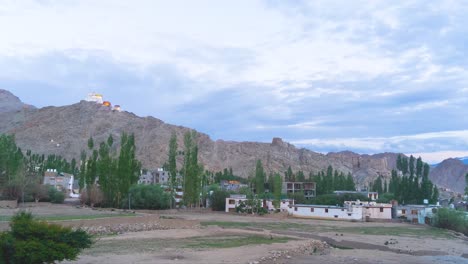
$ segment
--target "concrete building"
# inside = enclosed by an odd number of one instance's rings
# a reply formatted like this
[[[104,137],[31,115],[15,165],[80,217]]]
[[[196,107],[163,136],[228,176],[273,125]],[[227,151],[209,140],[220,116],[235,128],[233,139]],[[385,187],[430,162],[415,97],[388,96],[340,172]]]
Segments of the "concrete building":
[[[169,184],[170,179],[169,172],[161,168],[156,169],[158,170],[150,170],[146,171],[146,173],[141,172],[141,174],[138,181],[138,184],[144,184],[148,185],[155,184],[159,184],[165,186]],[[178,185],[182,184],[181,183],[182,178],[180,174],[177,174],[176,179]]]
[[[393,218],[399,219],[406,220],[412,223],[419,224],[430,224],[432,218],[437,211],[441,207],[438,205],[398,205],[393,208]]]
[[[303,192],[306,199],[310,199],[316,196],[316,183],[314,182],[283,182],[282,187],[282,193],[287,194],[293,194]]]
[[[300,204],[289,207],[288,213],[294,217],[303,218],[325,219],[332,220],[347,220],[362,221],[363,217],[363,212],[362,207],[344,207],[321,205],[305,205]]]
[[[79,190],[78,181],[74,179],[74,175],[66,173],[59,173],[54,169],[49,169],[44,172],[43,185],[49,185],[54,187],[58,190],[66,193],[70,197],[75,198],[79,197]]]
[[[391,220],[392,218],[392,204],[379,203],[373,202],[350,201],[345,201],[344,203],[345,207],[350,207],[354,206],[355,207],[359,206],[362,207],[363,213],[363,220],[367,221],[380,220]]]
[[[288,211],[293,217],[338,220],[367,221],[392,220],[392,204],[380,204],[373,202],[350,201],[346,201],[342,207],[338,206],[316,205],[291,205]]]

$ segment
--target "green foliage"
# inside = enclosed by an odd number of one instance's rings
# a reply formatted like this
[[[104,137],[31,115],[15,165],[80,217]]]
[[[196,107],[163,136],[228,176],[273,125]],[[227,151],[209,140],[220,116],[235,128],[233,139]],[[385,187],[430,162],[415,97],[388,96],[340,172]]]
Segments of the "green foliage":
[[[285,181],[295,181],[295,176],[292,171],[291,166],[288,166],[288,168],[286,172],[285,173]]]
[[[238,181],[245,184],[246,182],[247,184],[247,179],[244,178],[233,174],[232,168],[227,169],[226,167],[223,171],[221,171],[214,173],[214,179],[213,179],[215,183],[219,183],[223,180],[233,180]]]
[[[465,176],[465,182],[466,186],[464,191],[465,195],[468,195],[468,172]]]
[[[55,187],[51,186],[50,185],[48,192],[48,197],[51,203],[53,203],[60,204],[64,202],[65,198],[65,194],[62,192],[57,190]]]
[[[332,166],[328,166],[326,173],[323,170],[315,175],[311,173],[309,176],[309,178],[311,181],[316,183],[316,189],[317,195],[330,194],[337,190],[344,190],[355,191],[355,186],[353,177],[350,172],[346,177],[342,172],[335,170],[334,171]]]
[[[426,163],[424,163],[420,157],[416,159],[411,155],[408,163],[408,158],[401,155],[399,155],[397,159],[397,169],[401,171],[403,177],[398,177],[398,173],[396,170],[392,170],[392,174],[389,185],[389,192],[394,194],[395,199],[402,204],[423,204],[424,199],[428,199],[430,203],[437,203],[439,194],[437,188],[429,179],[430,166]]]
[[[265,191],[264,187],[265,181],[265,174],[263,166],[261,160],[257,160],[255,174],[255,189],[257,194],[263,194]]]
[[[177,137],[175,133],[176,132],[173,132],[170,139],[169,145],[168,162],[168,167],[169,175],[170,179],[169,180],[171,192],[172,195],[174,192],[174,188],[178,187],[177,186],[177,165],[176,160],[178,144],[177,143]]]
[[[227,191],[218,189],[219,190],[214,190],[210,197],[211,206],[212,210],[217,211],[223,211],[225,210],[226,200],[229,196],[229,194]]]
[[[190,131],[185,133],[184,138],[184,145],[185,149],[184,154],[184,164],[183,168],[184,182],[183,186],[184,188],[184,202],[187,206],[192,207],[199,205],[199,201],[201,188],[201,184],[200,177],[202,172],[203,172],[202,168],[198,162],[198,147],[196,141],[197,135],[195,131]]]
[[[135,138],[133,134],[129,135],[125,133],[121,133],[120,151],[112,147],[114,142],[112,135],[109,135],[106,141],[99,144],[99,149],[94,149],[95,145],[94,141],[91,137],[88,141],[89,154],[83,149],[81,155],[80,166],[78,178],[80,189],[84,190],[86,186],[93,186],[99,178],[99,185],[103,195],[103,205],[107,206],[116,207],[121,206],[123,200],[127,197],[130,187],[137,182],[140,174],[141,164],[136,158],[136,154]],[[92,197],[90,190],[93,188],[87,188],[87,197]]]
[[[262,207],[262,200],[257,198],[254,195],[253,197],[249,197],[247,201],[241,201],[237,207],[236,208],[236,212],[240,213],[244,213],[253,214],[263,215],[268,213],[267,209]]]
[[[275,208],[279,208],[280,206],[281,197],[282,185],[282,179],[281,177],[277,172],[274,176],[274,193],[273,191],[274,197],[274,204]]]
[[[90,236],[84,231],[79,229],[75,231],[68,227],[64,227],[57,225],[50,225],[45,222],[41,222],[34,219],[30,213],[20,212],[12,218],[11,225],[11,231],[0,233],[0,263],[11,264],[31,263],[29,264],[54,263],[57,261],[70,260],[75,260],[82,249],[89,248],[93,243]]]
[[[384,193],[380,195],[379,194],[379,199],[375,202],[382,203],[389,203],[393,200],[395,199],[395,195],[392,193]]]
[[[287,197],[294,200],[296,204],[304,204],[308,202],[308,201],[305,197],[304,193],[301,191],[301,192],[289,193],[288,192]]]
[[[168,209],[170,206],[171,196],[163,190],[160,186],[156,185],[132,185],[129,191],[130,205],[132,209],[152,209],[150,210]],[[128,197],[123,202],[122,207],[128,206]]]
[[[444,208],[439,208],[436,213],[433,219],[433,225],[436,227],[443,228],[463,233],[463,234],[468,235],[468,217],[467,213],[462,211],[458,211],[454,209]]]
[[[21,149],[16,145],[14,136],[4,135],[0,135],[0,198],[23,200],[23,196],[27,200],[33,199],[32,188],[42,181],[42,177],[41,177],[46,169],[55,169],[59,172],[64,172],[71,173],[75,171],[76,162],[71,164],[60,156],[54,155],[50,155],[46,157],[43,155],[34,154],[29,150],[27,150],[25,156]]]

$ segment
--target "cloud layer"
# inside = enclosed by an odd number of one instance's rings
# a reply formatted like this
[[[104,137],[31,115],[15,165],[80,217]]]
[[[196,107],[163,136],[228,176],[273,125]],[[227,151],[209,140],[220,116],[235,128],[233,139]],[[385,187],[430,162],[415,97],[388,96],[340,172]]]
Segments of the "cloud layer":
[[[139,115],[153,115],[168,122],[193,127],[217,139],[270,141],[272,137],[279,136],[299,145],[321,152],[347,150],[369,153],[392,151],[411,153],[452,153],[468,149],[466,107],[468,99],[467,23],[468,5],[460,1],[321,1],[110,1],[4,1],[0,6],[0,31],[4,36],[0,44],[0,87],[11,90],[25,101],[39,106],[75,103],[91,91],[102,92],[108,99]]]

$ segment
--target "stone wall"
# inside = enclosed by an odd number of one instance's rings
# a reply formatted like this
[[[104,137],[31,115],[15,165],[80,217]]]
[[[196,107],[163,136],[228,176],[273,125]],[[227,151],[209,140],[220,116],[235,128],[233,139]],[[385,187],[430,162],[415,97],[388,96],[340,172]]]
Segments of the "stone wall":
[[[18,202],[17,204],[17,200],[0,200],[0,208],[17,208]]]

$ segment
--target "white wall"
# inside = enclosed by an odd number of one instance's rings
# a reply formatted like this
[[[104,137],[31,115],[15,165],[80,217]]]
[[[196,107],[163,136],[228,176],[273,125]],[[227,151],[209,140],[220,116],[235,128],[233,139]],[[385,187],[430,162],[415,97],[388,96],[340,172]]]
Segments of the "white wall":
[[[296,205],[288,209],[288,212],[294,217],[316,218],[321,219],[325,219],[348,220],[357,220],[361,221],[363,218],[363,212],[362,207],[354,207],[349,210],[345,208],[335,208],[331,207],[331,208],[322,207],[306,206]],[[312,213],[311,208],[314,208]],[[325,210],[328,209],[328,212]]]
[[[392,207],[384,206],[380,207],[363,207],[364,212],[363,210],[364,217],[369,216],[370,219],[388,219],[388,220],[392,219]],[[381,212],[381,207],[383,210],[383,212]]]

